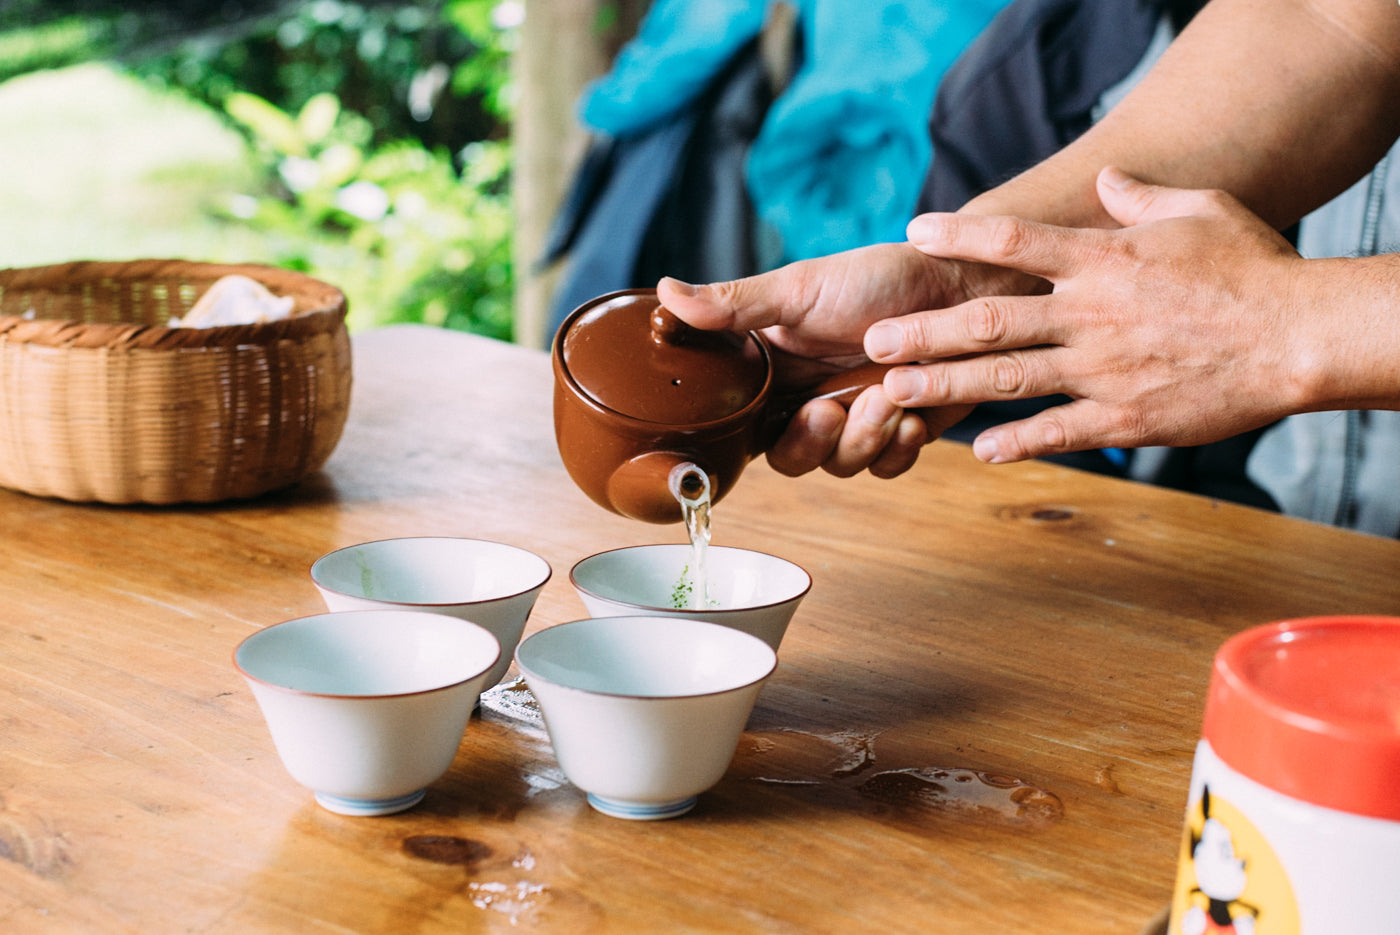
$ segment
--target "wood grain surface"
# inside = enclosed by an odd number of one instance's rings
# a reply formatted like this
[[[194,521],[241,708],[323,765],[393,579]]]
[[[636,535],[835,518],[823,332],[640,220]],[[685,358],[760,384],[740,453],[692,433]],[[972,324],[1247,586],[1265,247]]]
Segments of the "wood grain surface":
[[[205,507],[119,508],[73,504],[0,491],[4,562],[0,590],[0,930],[7,933],[754,932],[1139,932],[1169,899],[1194,745],[1213,651],[1232,633],[1267,620],[1333,612],[1400,613],[1400,543],[1048,465],[981,466],[963,445],[934,443],[912,473],[895,480],[781,477],[755,462],[714,514],[715,543],[766,550],[801,564],[814,576],[727,776],[683,819],[634,823],[598,815],[562,776],[512,671],[470,725],[454,766],[414,810],[384,818],[346,818],[324,811],[282,769],[255,703],[229,659],[236,644],[259,626],[324,610],[306,572],[320,554],[359,541],[415,534],[495,538],[538,551],[554,568],[527,632],[585,615],[567,577],[573,563],[592,552],[644,542],[684,542],[683,528],[625,521],[592,504],[569,483],[552,441],[549,359],[543,353],[425,327],[399,326],[355,337],[355,391],[345,436],[323,472],[295,488],[253,501]]]

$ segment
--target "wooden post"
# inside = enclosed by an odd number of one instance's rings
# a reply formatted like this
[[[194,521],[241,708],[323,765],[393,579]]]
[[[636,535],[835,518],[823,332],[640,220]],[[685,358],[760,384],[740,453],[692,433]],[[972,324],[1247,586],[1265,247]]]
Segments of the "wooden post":
[[[516,343],[545,348],[553,335],[544,334],[550,297],[557,278],[557,270],[539,271],[535,268],[551,222],[587,140],[575,116],[578,97],[586,83],[604,73],[623,42],[634,34],[649,0],[526,0],[526,14],[519,47],[512,60],[517,96],[512,132],[514,153],[512,194],[514,202],[515,230],[513,247],[515,328]]]

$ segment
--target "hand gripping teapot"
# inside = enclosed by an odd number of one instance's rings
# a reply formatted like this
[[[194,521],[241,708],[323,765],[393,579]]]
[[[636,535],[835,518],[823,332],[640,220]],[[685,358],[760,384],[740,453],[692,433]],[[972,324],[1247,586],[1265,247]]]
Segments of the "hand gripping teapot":
[[[562,323],[553,345],[555,433],[559,451],[572,479],[593,501],[620,515],[657,524],[682,521],[681,495],[693,499],[708,481],[711,504],[723,497],[734,485],[747,463],[768,447],[803,401],[828,397],[848,404],[861,390],[879,381],[888,366],[868,365],[837,374],[801,398],[774,399],[773,362],[770,346],[757,334],[698,330],[687,325],[662,306],[653,289],[635,289],[601,295],[577,308]]]

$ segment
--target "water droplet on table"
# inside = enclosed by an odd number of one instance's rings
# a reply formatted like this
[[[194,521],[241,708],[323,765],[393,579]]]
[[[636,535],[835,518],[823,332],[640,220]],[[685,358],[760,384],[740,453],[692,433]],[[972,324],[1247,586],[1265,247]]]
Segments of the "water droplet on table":
[[[1039,828],[1059,820],[1064,814],[1063,802],[1053,793],[1010,775],[957,767],[897,766],[875,772],[877,731],[839,731],[812,733],[788,728],[746,734],[736,755],[734,773],[752,782],[794,790],[794,794],[852,796],[881,811],[895,810],[904,817],[927,815],[975,820],[1023,828]]]

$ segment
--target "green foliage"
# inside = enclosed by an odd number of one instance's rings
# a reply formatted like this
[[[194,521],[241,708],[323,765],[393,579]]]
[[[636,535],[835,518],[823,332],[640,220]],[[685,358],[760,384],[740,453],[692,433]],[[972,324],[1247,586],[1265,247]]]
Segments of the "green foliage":
[[[108,41],[111,30],[109,22],[79,17],[69,17],[28,28],[0,32],[0,80],[35,70],[64,66],[78,61]]]
[[[226,101],[227,112],[248,131],[264,168],[264,193],[233,197],[225,207],[226,214],[267,234],[279,264],[305,271],[338,285],[350,299],[352,329],[392,322],[422,322],[509,339],[511,335],[510,205],[508,195],[509,143],[481,140],[463,149],[460,172],[449,154],[408,139],[374,147],[367,119],[341,109],[338,99],[328,93],[314,96],[293,115],[254,95],[235,91]]]
[[[244,0],[236,4],[209,4],[199,0],[158,0],[135,7],[88,0],[0,0],[0,77],[102,57],[151,84],[205,103],[247,138],[258,187],[223,198],[217,212],[223,220],[259,234],[269,261],[308,272],[344,288],[350,301],[352,328],[399,321],[423,322],[508,338],[511,334],[510,87],[508,61],[523,0]]]
[[[511,5],[492,0],[449,0],[445,9],[446,16],[477,49],[477,53],[460,60],[452,77],[452,88],[456,94],[480,97],[488,113],[502,121],[509,121],[511,112],[510,101],[512,90],[509,81],[509,56],[516,48],[518,17],[523,15],[523,1],[517,12]]]
[[[316,94],[334,93],[346,108],[369,120],[377,144],[412,137],[430,148],[442,145],[455,152],[472,141],[498,137],[510,115],[499,107],[508,78],[507,58],[511,32],[494,27],[493,12],[500,0],[438,0],[412,3],[365,0],[307,0],[288,4],[283,15],[254,20],[238,28],[205,31],[158,54],[130,56],[129,66],[148,79],[179,89],[219,109],[235,91],[254,94],[289,112],[297,112]]]

